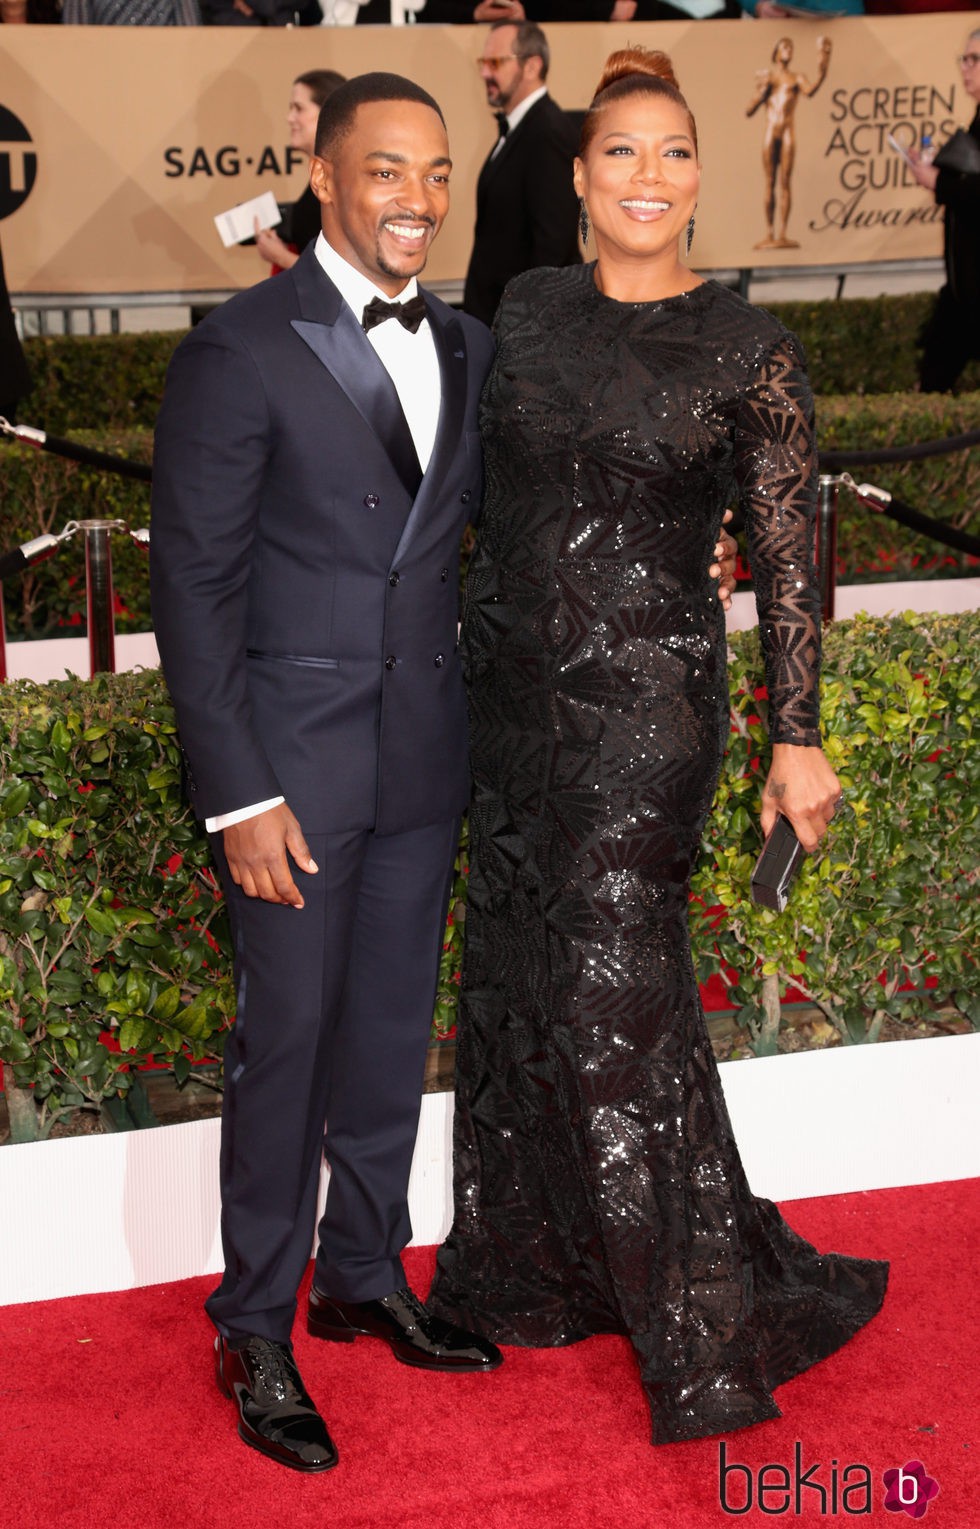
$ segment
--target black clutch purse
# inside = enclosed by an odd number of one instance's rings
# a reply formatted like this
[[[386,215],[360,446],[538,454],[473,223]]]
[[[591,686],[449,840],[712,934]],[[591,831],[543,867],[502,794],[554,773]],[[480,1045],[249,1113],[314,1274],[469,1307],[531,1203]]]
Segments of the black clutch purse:
[[[971,134],[958,128],[955,133],[945,142],[936,154],[933,163],[937,168],[964,174],[980,174],[980,146]]]
[[[788,820],[780,814],[759,856],[751,877],[751,895],[755,902],[780,912],[786,907],[790,888],[805,856],[805,852]]]

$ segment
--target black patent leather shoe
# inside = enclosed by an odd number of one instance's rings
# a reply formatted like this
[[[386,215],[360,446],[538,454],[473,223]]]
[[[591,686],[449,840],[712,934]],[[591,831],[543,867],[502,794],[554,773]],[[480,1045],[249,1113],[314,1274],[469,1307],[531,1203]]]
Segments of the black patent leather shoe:
[[[290,1345],[253,1335],[241,1347],[232,1348],[220,1334],[215,1342],[216,1376],[219,1388],[228,1397],[234,1399],[239,1409],[239,1434],[245,1443],[284,1465],[305,1472],[320,1472],[331,1468],[338,1463],[338,1453],[322,1419],[303,1385]]]
[[[388,1343],[397,1359],[411,1366],[464,1373],[494,1370],[502,1363],[503,1356],[492,1342],[429,1313],[416,1295],[406,1288],[384,1297],[361,1303],[349,1303],[323,1296],[313,1285],[310,1292],[307,1321],[308,1332],[313,1336],[331,1341],[351,1342],[359,1336],[376,1337]]]

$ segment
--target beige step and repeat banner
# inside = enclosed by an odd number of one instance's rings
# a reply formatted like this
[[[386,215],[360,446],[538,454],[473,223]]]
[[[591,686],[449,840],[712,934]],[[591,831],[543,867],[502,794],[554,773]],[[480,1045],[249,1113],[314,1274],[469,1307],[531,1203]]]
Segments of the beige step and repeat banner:
[[[305,69],[333,66],[348,75],[374,68],[395,69],[427,86],[445,110],[454,158],[453,210],[429,263],[430,280],[461,278],[469,253],[476,172],[495,135],[475,61],[483,44],[482,27],[306,30],[0,27],[0,234],[11,292],[60,294],[205,291],[250,285],[266,271],[253,248],[222,249],[213,215],[268,188],[282,201],[298,195],[305,166],[286,149],[285,111],[291,80]],[[704,175],[693,260],[703,269],[792,264],[824,265],[936,255],[941,251],[941,220],[930,196],[918,189],[887,136],[912,145],[926,132],[940,139],[973,116],[955,61],[972,18],[961,14],[834,21],[720,22],[552,27],[552,93],[568,109],[587,105],[606,52],[633,40],[669,50],[699,123]],[[775,227],[768,226],[768,203],[775,201]]]

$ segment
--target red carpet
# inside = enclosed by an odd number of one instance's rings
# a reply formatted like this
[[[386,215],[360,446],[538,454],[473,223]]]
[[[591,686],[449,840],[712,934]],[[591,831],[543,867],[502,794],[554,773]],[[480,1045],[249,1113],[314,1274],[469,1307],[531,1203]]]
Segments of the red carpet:
[[[847,1347],[776,1393],[785,1417],[726,1437],[727,1459],[752,1468],[754,1505],[748,1513],[726,1514],[719,1500],[719,1439],[653,1449],[647,1442],[647,1419],[630,1350],[623,1340],[601,1337],[559,1352],[508,1350],[504,1368],[490,1376],[427,1375],[400,1365],[379,1344],[330,1345],[310,1340],[297,1322],[296,1352],[305,1381],[324,1412],[342,1454],[337,1470],[310,1478],[281,1469],[237,1440],[234,1408],[215,1389],[209,1361],[210,1328],[200,1308],[211,1278],[128,1292],[0,1309],[0,1520],[6,1529],[199,1529],[633,1529],[691,1529],[732,1523],[876,1521],[899,1527],[913,1519],[884,1509],[883,1471],[919,1459],[941,1488],[924,1515],[929,1529],[973,1529],[980,1524],[980,1346],[974,1297],[980,1252],[980,1180],[795,1202],[785,1209],[792,1226],[822,1248],[892,1259],[891,1284],[883,1313]],[[777,1491],[758,1509],[758,1469],[768,1463],[789,1470],[789,1502]],[[409,1252],[409,1277],[423,1291],[432,1272],[432,1249]],[[803,1468],[826,1492],[803,1486],[797,1515],[792,1484],[796,1440]],[[870,1467],[871,1513],[861,1492],[842,1503],[842,1487],[859,1483],[856,1463]],[[729,1508],[744,1505],[746,1472],[729,1476]],[[770,1489],[786,1478],[768,1473]]]

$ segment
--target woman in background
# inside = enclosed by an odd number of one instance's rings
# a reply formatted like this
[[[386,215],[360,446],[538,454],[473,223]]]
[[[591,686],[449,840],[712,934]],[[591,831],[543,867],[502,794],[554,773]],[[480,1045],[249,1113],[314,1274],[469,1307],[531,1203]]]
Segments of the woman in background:
[[[320,205],[308,183],[298,200],[290,206],[285,240],[275,228],[257,231],[255,240],[259,253],[274,269],[273,273],[290,268],[295,264],[306,245],[321,231]],[[287,112],[291,148],[298,150],[310,159],[314,151],[317,123],[321,107],[337,87],[345,82],[345,77],[333,70],[312,70],[297,77],[293,82]]]
[[[430,1308],[509,1344],[557,1346],[600,1333],[626,1333],[634,1346],[658,1444],[721,1432],[780,1415],[771,1390],[841,1345],[881,1306],[886,1265],[816,1252],[784,1224],[774,1204],[751,1195],[732,1134],[693,973],[688,930],[689,885],[730,729],[724,619],[705,572],[725,505],[737,496],[745,516],[767,668],[772,759],[763,795],[763,832],[784,812],[807,849],[815,849],[839,801],[839,785],[819,745],[820,608],[811,560],[817,469],[810,395],[798,342],[777,320],[681,263],[678,240],[691,237],[700,181],[695,124],[665,56],[634,47],[610,57],[584,125],[575,185],[596,236],[595,264],[525,273],[510,284],[495,321],[498,350],[482,403],[487,495],[467,584],[463,632],[472,722],[472,851],[456,1090],[454,1227],[439,1257]]]

